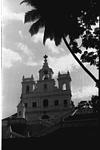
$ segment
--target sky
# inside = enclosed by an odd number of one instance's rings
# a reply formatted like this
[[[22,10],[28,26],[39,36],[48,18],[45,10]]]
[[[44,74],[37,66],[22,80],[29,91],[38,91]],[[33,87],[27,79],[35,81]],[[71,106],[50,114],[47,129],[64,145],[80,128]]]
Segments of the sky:
[[[2,77],[1,75],[2,81],[2,118],[8,117],[9,116],[16,112],[18,103],[20,102],[21,91],[22,89],[21,88],[22,76],[29,77],[33,74],[35,80],[38,80],[38,72],[42,67],[43,61],[43,57],[45,54],[48,55],[48,62],[49,66],[53,69],[54,73],[54,77],[56,80],[58,72],[59,71],[63,73],[67,72],[69,70],[71,76],[72,82],[71,80],[72,100],[73,100],[75,105],[77,105],[79,101],[86,100],[90,100],[91,96],[97,94],[98,92],[94,82],[84,71],[74,59],[68,50],[63,41],[62,42],[60,46],[56,47],[54,41],[47,40],[45,46],[44,46],[42,42],[43,34],[43,30],[40,30],[37,34],[32,37],[31,36],[29,32],[29,29],[31,24],[29,23],[24,24],[24,13],[31,9],[31,7],[24,5],[26,4],[20,5],[21,0],[3,0],[2,3],[2,54]],[[91,67],[87,64],[84,65],[96,76],[94,77],[98,77],[98,73],[95,67]]]

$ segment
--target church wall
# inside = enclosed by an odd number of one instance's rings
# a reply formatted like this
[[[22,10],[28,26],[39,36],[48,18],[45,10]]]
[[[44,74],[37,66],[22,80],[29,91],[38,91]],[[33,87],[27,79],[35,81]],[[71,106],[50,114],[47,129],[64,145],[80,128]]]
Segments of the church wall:
[[[47,114],[45,115],[48,115],[50,120],[57,119],[61,119],[59,118],[65,115],[65,114],[69,114],[70,113],[70,109],[68,108],[64,109],[66,110],[62,109],[53,109],[45,112],[47,113],[44,113],[44,111],[28,112],[26,112],[26,118],[29,123],[30,123],[30,122],[34,124],[35,123],[41,121],[41,120],[43,116],[43,115]]]
[[[45,81],[38,81],[37,86],[37,90],[38,92],[42,92],[53,91],[54,89],[54,85],[55,81],[52,79],[53,80]],[[46,84],[46,89],[45,87]]]
[[[48,103],[48,107],[53,107],[54,105],[54,101],[57,100],[59,101],[59,106],[63,107],[61,106],[63,106],[63,101],[66,99],[68,103],[69,106],[70,102],[70,96],[68,95],[63,94],[65,95],[59,95],[59,92],[58,95],[53,95],[53,92],[51,96],[51,94],[45,96],[45,94],[43,97],[43,95],[35,97],[33,96],[34,97],[29,97],[28,99],[28,97],[23,99],[23,103],[27,103],[28,105],[28,107],[32,108],[32,103],[35,102],[37,103],[37,107],[33,109],[39,108],[43,108],[43,101],[44,99],[48,99],[49,105]]]
[[[41,118],[43,114],[44,111],[48,113],[47,114],[51,117],[49,118],[54,118],[60,115],[62,115],[62,113],[68,109],[70,105],[70,98],[68,94],[66,97],[66,93],[61,95],[59,95],[59,93],[55,95],[52,92],[52,95],[46,96],[40,96],[34,97],[33,95],[33,98],[31,97],[23,99],[23,103],[27,103],[28,104],[26,110],[26,118],[28,121],[37,120]],[[43,105],[43,101],[44,99],[48,99],[48,107],[44,108]],[[36,108],[33,108],[32,105],[33,102],[36,102],[37,104]],[[58,100],[59,102],[59,103],[56,107],[55,104],[55,100]],[[64,100],[67,100],[67,105],[65,108],[64,105]]]
[[[21,102],[25,105],[25,115],[26,119],[30,122],[35,121],[37,121],[41,119],[43,115],[47,115],[51,118],[53,119],[62,115],[66,112],[71,108],[71,94],[70,83],[71,79],[69,73],[65,74],[60,74],[59,72],[58,79],[58,87],[55,86],[55,80],[53,79],[52,78],[53,71],[52,70],[48,65],[47,58],[47,56],[43,57],[45,58],[44,63],[42,68],[39,72],[39,79],[36,84],[33,78],[33,74],[31,77],[32,78],[24,78],[24,76],[23,75],[22,88]],[[65,89],[62,88],[63,84],[65,84]],[[33,85],[35,85],[35,89],[33,89]],[[19,107],[19,112],[21,107]]]

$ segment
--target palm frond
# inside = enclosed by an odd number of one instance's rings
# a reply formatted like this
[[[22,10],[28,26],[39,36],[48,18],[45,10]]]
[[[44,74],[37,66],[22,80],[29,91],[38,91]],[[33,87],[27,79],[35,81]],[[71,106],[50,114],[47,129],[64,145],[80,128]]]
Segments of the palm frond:
[[[46,39],[47,39],[49,35],[47,31],[46,32],[46,27],[45,27],[43,39],[43,43],[45,46]]]
[[[56,46],[60,45],[62,37],[63,36],[59,34],[59,36],[56,32],[54,35],[54,39]]]
[[[38,32],[40,28],[42,28],[44,25],[43,21],[40,19],[38,20],[34,23],[32,25],[30,29],[29,30],[29,31],[31,35],[32,36]]]
[[[45,28],[44,33],[43,42],[44,46],[46,41],[49,37],[50,40],[52,40],[54,39],[54,35],[53,28],[52,28],[47,24],[45,24]]]
[[[35,6],[35,2],[37,4],[38,1],[36,0],[37,1],[29,0],[24,0],[19,4],[27,3],[27,5],[34,6]]]
[[[27,3],[27,0],[22,0],[24,1],[20,2],[20,5],[24,3]]]
[[[45,24],[44,36],[43,39],[43,43],[45,46],[46,39],[50,37],[50,32],[49,34],[48,26],[47,28]]]
[[[29,11],[25,13],[25,20],[24,21],[25,23],[29,22],[34,21],[37,19],[39,19],[40,16],[37,10],[35,9],[30,11]]]

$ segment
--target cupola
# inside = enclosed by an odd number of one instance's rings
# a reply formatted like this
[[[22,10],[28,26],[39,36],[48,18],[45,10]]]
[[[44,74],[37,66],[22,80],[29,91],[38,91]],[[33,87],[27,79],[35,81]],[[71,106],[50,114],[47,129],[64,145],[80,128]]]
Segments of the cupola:
[[[48,65],[47,59],[48,57],[46,54],[44,57],[44,61],[42,69],[39,70],[39,80],[43,80],[52,79],[53,71]]]

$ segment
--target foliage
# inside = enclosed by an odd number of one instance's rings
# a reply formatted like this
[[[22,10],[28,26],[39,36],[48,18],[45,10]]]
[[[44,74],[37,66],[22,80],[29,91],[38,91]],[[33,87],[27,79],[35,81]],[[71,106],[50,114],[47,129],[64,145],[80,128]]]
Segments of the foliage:
[[[80,101],[76,107],[76,109],[81,110],[87,108],[85,109],[89,108],[93,109],[94,114],[96,112],[100,112],[100,103],[99,96],[95,95],[92,95],[91,100],[89,101]]]
[[[65,37],[69,37],[69,45],[64,41],[69,49],[73,56],[81,66],[92,78],[96,83],[98,81],[97,80],[87,69],[83,66],[81,62],[87,62],[91,64],[89,65],[94,65],[98,68],[99,68],[99,64],[100,38],[100,29],[98,26],[93,32],[92,26],[94,26],[99,22],[100,18],[99,1],[97,0],[71,0],[67,1],[63,0],[46,0],[48,1],[42,0],[24,0],[20,3],[26,3],[31,6],[32,6],[32,10],[29,11],[25,13],[25,23],[30,22],[34,22],[31,26],[29,31],[32,36],[38,32],[40,28],[44,28],[44,34],[43,41],[44,45],[46,41],[49,37],[51,39],[49,40],[54,40],[56,45],[58,46],[61,42],[62,38],[64,40]],[[74,54],[75,53],[80,53],[81,55],[81,61],[78,60]],[[76,39],[81,39],[81,45],[79,44],[80,42]],[[89,51],[89,48],[93,48],[92,52]],[[83,47],[87,48],[85,49],[87,50],[83,51]],[[95,48],[95,53],[94,51]]]
[[[89,101],[90,106],[92,107],[94,112],[100,112],[100,103],[99,96],[95,95],[94,94],[91,98],[91,101]]]
[[[83,62],[87,62],[91,64],[89,65],[96,65],[96,66],[99,70],[99,62],[100,48],[100,37],[99,39],[100,32],[100,28],[98,27],[96,27],[92,33],[92,31],[91,27],[89,31],[89,28],[83,36],[82,39],[82,43],[83,47],[87,48],[86,49],[82,55],[81,54],[81,58]],[[92,48],[96,50],[94,51],[89,52],[88,49],[88,48]]]
[[[88,101],[80,101],[78,104],[77,108],[80,109],[85,108],[89,108],[89,104]]]

